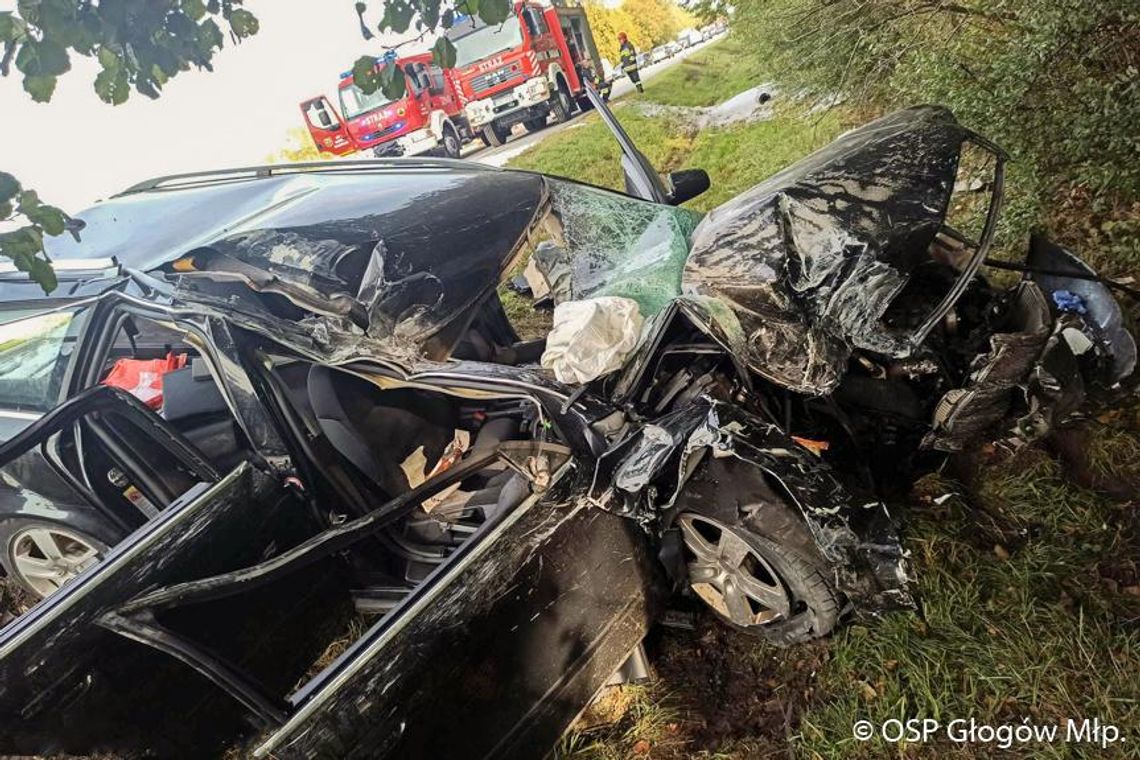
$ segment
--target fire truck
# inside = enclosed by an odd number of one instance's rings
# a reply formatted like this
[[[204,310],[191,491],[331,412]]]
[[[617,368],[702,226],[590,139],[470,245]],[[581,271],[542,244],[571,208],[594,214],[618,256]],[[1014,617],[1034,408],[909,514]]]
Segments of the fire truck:
[[[549,116],[556,123],[568,120],[576,106],[588,108],[584,83],[590,80],[605,97],[611,84],[605,80],[602,63],[583,8],[544,4],[534,0],[523,0],[513,5],[512,14],[501,24],[487,24],[475,17],[459,18],[446,33],[456,49],[456,62],[450,73],[472,131],[478,131],[488,145],[502,145],[515,124],[522,123],[529,132],[546,127]]]
[[[376,156],[413,156],[431,151],[450,157],[459,157],[462,145],[473,137],[463,111],[463,104],[446,72],[433,62],[430,52],[398,58],[390,56],[375,59],[377,67],[396,65],[405,73],[405,96],[396,100],[388,99],[380,89],[368,95],[355,85],[351,72],[342,73],[338,88],[339,110],[323,95],[303,101],[300,106],[310,133],[319,151],[339,156],[371,149]]]

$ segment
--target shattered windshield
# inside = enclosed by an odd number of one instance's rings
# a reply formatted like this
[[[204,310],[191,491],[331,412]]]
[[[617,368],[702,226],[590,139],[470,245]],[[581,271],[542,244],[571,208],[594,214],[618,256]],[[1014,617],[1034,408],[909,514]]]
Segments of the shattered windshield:
[[[565,181],[551,181],[551,212],[559,221],[563,239],[555,244],[540,245],[535,255],[541,268],[546,271],[557,301],[579,300],[599,296],[624,296],[637,302],[642,316],[648,318],[662,310],[681,293],[682,275],[690,247],[690,237],[701,217],[699,213],[688,209],[647,202],[597,188]]]

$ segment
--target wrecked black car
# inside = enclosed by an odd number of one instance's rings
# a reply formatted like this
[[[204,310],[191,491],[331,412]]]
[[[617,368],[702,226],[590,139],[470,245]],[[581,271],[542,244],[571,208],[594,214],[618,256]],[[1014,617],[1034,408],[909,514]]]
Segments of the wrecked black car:
[[[829,633],[844,617],[913,605],[897,531],[878,494],[984,436],[1030,439],[1065,421],[1089,397],[1117,392],[1134,373],[1135,345],[1107,288],[1072,253],[1035,239],[1021,281],[997,288],[980,277],[999,210],[1003,154],[938,107],[909,109],[864,126],[704,216],[676,206],[709,185],[701,171],[658,177],[602,102],[594,103],[622,145],[627,195],[546,176],[441,160],[395,160],[272,167],[165,178],[142,184],[85,212],[81,242],[55,241],[61,287],[47,299],[17,273],[2,275],[0,559],[8,576],[40,601],[0,631],[0,753],[110,752],[164,756],[215,756],[237,747],[257,757],[542,757],[569,723],[614,674],[636,669],[645,632],[678,595],[701,600],[725,623],[785,645]],[[498,288],[525,264],[531,295],[555,308],[549,335],[520,340]],[[977,230],[949,223],[956,185],[967,185],[984,168]]]

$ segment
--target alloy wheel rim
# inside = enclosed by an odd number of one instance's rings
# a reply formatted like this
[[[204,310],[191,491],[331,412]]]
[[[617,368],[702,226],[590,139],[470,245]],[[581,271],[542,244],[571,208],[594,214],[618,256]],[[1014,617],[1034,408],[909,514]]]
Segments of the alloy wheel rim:
[[[65,528],[36,526],[22,530],[13,537],[10,544],[10,556],[14,569],[24,584],[41,597],[45,597],[57,590],[99,560],[101,551],[87,538]]]
[[[792,603],[789,591],[769,562],[749,543],[732,528],[716,520],[690,513],[679,515],[678,523],[691,556],[688,563],[689,580],[694,592],[715,610],[734,624],[744,627],[765,625],[790,616]]]

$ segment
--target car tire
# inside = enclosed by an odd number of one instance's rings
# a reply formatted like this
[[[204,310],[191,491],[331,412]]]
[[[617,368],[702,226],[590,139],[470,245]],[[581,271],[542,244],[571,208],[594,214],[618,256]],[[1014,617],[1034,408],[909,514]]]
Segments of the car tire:
[[[103,557],[117,540],[110,530],[92,521],[82,527],[69,523],[28,516],[17,516],[0,522],[0,562],[6,575],[37,599],[41,599],[54,591]],[[32,575],[32,567],[42,566],[43,571],[54,570],[56,574],[50,578],[43,575]],[[45,550],[50,542],[55,550]],[[59,553],[59,558],[52,557],[52,553]]]
[[[764,527],[745,519],[737,525],[723,524],[717,526],[747,547],[752,558],[752,568],[740,568],[741,573],[767,579],[765,586],[779,589],[786,598],[787,612],[775,616],[769,621],[744,623],[728,608],[735,606],[724,601],[729,595],[709,583],[701,584],[701,578],[690,571],[690,587],[721,622],[739,631],[762,638],[775,645],[783,647],[805,642],[831,633],[838,621],[842,603],[821,567],[783,541],[778,543],[763,535]],[[749,611],[758,618],[775,610],[765,610],[758,601],[750,597],[745,600]],[[677,518],[682,525],[689,522],[716,523],[709,518],[687,512]],[[686,535],[686,548],[692,549]],[[715,598],[719,592],[720,602]]]
[[[834,585],[832,567],[820,551],[798,508],[755,465],[734,458],[712,459],[689,481],[679,501],[673,525],[681,531],[688,587],[727,625],[782,647],[824,636],[836,627],[844,603]],[[731,575],[737,588],[768,592],[773,603],[767,604],[763,594],[750,593],[745,601],[749,608],[743,614],[731,614],[723,585]],[[695,546],[695,540],[703,538],[704,546]],[[738,613],[742,605],[733,605]]]
[[[442,145],[444,157],[451,158],[459,158],[462,150],[462,144],[455,130],[450,126],[445,126],[442,135]]]
[[[553,116],[553,120],[555,124],[560,124],[569,120],[573,106],[570,97],[561,86],[557,91],[555,96],[551,101],[551,112]]]
[[[509,138],[510,130],[502,128],[492,122],[482,129],[482,136],[485,143],[490,147],[497,147],[506,143]]]
[[[524,122],[524,126],[529,133],[534,133],[546,128],[547,124],[547,119],[545,115],[541,117],[537,117],[533,119],[529,119]]]

